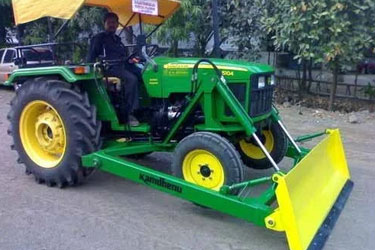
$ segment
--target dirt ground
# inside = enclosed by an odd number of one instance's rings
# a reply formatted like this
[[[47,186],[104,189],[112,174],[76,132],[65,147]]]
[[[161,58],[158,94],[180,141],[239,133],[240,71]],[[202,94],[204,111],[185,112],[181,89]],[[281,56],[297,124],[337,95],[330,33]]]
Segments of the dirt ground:
[[[270,231],[212,210],[200,208],[190,203],[134,183],[105,173],[97,172],[82,185],[75,188],[58,189],[36,184],[33,177],[24,175],[24,167],[16,163],[16,153],[10,150],[11,139],[6,133],[8,124],[6,117],[13,92],[5,89],[0,89],[0,136],[2,143],[0,150],[0,249],[32,250],[101,249],[119,250],[130,249],[202,249],[206,250],[229,249],[243,250],[248,249],[287,249],[286,241],[283,234]],[[280,107],[281,114],[291,133],[296,136],[335,127],[341,128],[349,165],[355,185],[353,192],[324,249],[373,249],[375,242],[375,184],[375,117],[365,112],[356,114],[359,123],[354,124],[347,122],[350,115],[290,107]],[[156,168],[168,169],[171,157],[169,154],[153,154],[146,160]],[[271,172],[247,171],[247,176],[266,174]]]

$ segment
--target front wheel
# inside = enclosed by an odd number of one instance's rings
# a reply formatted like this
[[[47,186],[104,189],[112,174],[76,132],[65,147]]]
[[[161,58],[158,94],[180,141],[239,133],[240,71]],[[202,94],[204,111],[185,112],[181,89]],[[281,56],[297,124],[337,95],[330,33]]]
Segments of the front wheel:
[[[11,109],[8,116],[10,123],[9,133],[13,138],[14,143],[13,147],[18,153],[20,162],[25,164],[26,168],[26,173],[34,175],[37,182],[41,183],[45,183],[49,186],[56,185],[62,187],[66,185],[72,185],[78,183],[91,172],[81,166],[81,156],[98,150],[100,137],[100,123],[96,119],[96,109],[90,105],[87,94],[81,93],[66,82],[42,78],[38,78],[27,82],[17,91],[15,98],[11,101]]]
[[[277,123],[273,123],[268,127],[263,129],[260,138],[263,144],[275,162],[278,163],[283,159],[287,152],[288,144],[287,138],[285,134],[281,128]],[[252,138],[249,140],[243,139],[236,145],[241,155],[241,157],[244,162],[248,167],[256,169],[267,169],[272,167],[272,165],[256,142]]]
[[[183,139],[176,147],[172,167],[172,173],[176,176],[181,178],[187,181],[203,187],[217,191],[224,185],[230,185],[242,182],[244,177],[243,163],[242,162],[240,156],[233,145],[229,141],[217,134],[206,132],[197,132]]]

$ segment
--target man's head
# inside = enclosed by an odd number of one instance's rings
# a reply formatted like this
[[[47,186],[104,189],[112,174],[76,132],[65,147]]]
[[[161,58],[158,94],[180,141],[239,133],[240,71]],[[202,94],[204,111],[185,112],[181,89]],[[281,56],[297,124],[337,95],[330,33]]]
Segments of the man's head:
[[[106,31],[111,33],[115,33],[118,27],[119,23],[119,18],[116,13],[111,12],[109,13],[107,13],[104,18],[104,23],[105,29]]]

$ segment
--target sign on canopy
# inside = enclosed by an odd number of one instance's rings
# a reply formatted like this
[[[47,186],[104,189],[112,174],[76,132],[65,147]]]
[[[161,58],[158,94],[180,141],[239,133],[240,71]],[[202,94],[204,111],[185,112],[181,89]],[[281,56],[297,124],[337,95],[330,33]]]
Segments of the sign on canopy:
[[[158,10],[158,1],[156,0],[132,0],[132,10],[134,13],[138,13],[148,15],[158,16],[159,15]]]

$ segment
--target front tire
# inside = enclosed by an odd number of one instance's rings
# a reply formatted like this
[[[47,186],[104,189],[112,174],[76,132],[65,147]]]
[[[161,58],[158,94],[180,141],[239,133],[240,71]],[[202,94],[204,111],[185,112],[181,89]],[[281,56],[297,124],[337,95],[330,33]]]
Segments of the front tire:
[[[65,82],[56,80],[50,80],[43,78],[38,78],[24,83],[22,88],[18,89],[15,97],[11,103],[11,109],[8,115],[10,123],[9,133],[13,138],[14,145],[11,147],[18,152],[19,158],[19,162],[25,165],[27,174],[33,174],[38,183],[45,183],[49,186],[56,185],[60,187],[68,185],[74,185],[80,183],[91,171],[82,167],[81,162],[81,156],[91,153],[99,149],[100,141],[100,133],[101,123],[96,120],[96,108],[90,105],[87,94],[81,92],[76,88]]]
[[[217,134],[206,132],[197,132],[183,139],[176,147],[172,167],[172,172],[175,176],[200,186],[217,191],[224,185],[230,185],[242,182],[244,177],[243,163],[242,162],[240,156],[234,146],[226,139]]]
[[[276,163],[278,163],[283,159],[286,154],[288,146],[288,143],[286,135],[277,123],[272,123],[269,127],[262,130],[261,140],[267,150]],[[248,141],[244,139],[238,143],[237,147],[242,159],[247,166],[251,168],[258,169],[267,169],[272,167],[272,165],[256,142],[252,140]]]

